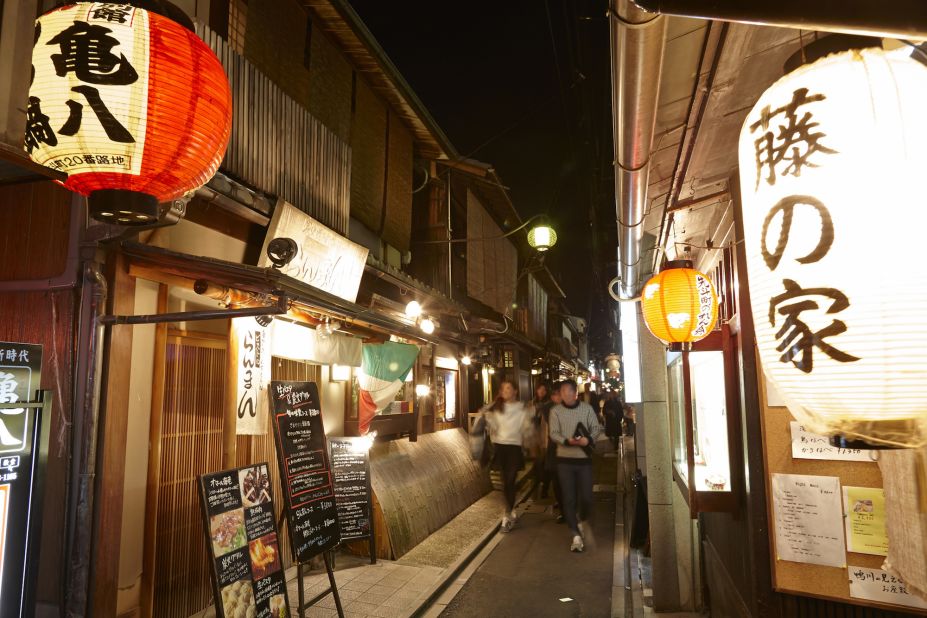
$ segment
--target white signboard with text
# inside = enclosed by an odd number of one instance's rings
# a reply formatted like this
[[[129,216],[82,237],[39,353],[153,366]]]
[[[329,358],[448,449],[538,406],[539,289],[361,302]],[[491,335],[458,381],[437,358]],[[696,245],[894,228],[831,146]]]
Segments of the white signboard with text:
[[[848,570],[849,574],[850,594],[852,598],[862,599],[884,603],[924,609],[927,609],[927,601],[916,596],[909,590],[905,583],[893,575],[883,570],[856,566],[850,566]]]
[[[266,254],[267,247],[274,238],[289,238],[294,240],[298,247],[298,252],[294,259],[282,268],[280,272],[348,301],[355,302],[366,262],[368,249],[347,239],[286,202],[279,201],[270,222],[258,265],[265,267],[273,265]]]
[[[236,398],[232,405],[236,407],[236,435],[262,435],[267,433],[267,421],[269,413],[267,394],[271,369],[268,330],[252,317],[232,319],[237,354],[235,382],[236,386]]]

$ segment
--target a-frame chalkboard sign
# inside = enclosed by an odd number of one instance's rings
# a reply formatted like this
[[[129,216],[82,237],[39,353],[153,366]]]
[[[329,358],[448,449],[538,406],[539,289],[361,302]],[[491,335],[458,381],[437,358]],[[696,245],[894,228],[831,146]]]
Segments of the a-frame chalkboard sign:
[[[332,561],[329,551],[340,543],[340,534],[329,451],[322,421],[320,400],[316,382],[271,381],[270,396],[273,429],[275,436],[280,474],[285,500],[285,513],[293,555],[297,563],[298,585],[298,615],[302,617],[306,608],[324,598],[329,592],[333,594],[339,616],[344,615],[334,576]],[[303,566],[319,553],[323,555],[331,587],[307,602],[304,598]]]

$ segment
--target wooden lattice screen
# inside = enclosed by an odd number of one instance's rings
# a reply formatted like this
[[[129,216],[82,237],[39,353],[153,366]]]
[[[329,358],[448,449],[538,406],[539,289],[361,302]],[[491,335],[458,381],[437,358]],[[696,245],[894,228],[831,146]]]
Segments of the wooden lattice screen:
[[[167,342],[163,409],[155,558],[153,615],[158,618],[185,618],[212,604],[208,557],[202,524],[196,480],[198,475],[222,469],[226,364],[226,341],[222,339],[170,336]],[[274,502],[278,519],[283,508],[283,495],[277,468],[275,444],[269,423],[268,434],[259,436],[239,436],[237,442],[237,466],[267,461],[274,486]],[[320,367],[302,362],[273,358],[272,380],[320,380]],[[284,569],[293,564],[284,526],[280,529]]]
[[[162,417],[160,472],[154,578],[154,616],[168,618],[186,617],[208,605],[212,599],[208,559],[201,518],[196,478],[200,474],[221,469],[223,449],[223,412],[226,366],[226,341],[172,336],[168,340],[166,354],[164,405]]]

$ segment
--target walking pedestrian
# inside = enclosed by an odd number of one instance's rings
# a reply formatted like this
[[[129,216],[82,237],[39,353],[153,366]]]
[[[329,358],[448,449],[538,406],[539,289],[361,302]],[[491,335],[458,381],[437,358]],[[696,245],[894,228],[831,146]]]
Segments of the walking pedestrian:
[[[535,396],[531,403],[529,412],[533,420],[536,439],[532,449],[532,454],[534,461],[534,485],[532,493],[536,498],[547,498],[549,472],[546,462],[548,440],[549,412],[553,404],[550,397],[548,382],[542,381],[535,386]]]
[[[603,412],[605,419],[605,433],[612,441],[616,451],[620,442],[620,438],[622,434],[621,424],[624,413],[621,403],[618,398],[617,393],[608,393],[605,397]]]
[[[547,421],[547,425],[544,429],[545,435],[547,439],[547,449],[545,462],[547,474],[547,480],[545,484],[542,488],[542,494],[546,497],[548,487],[552,485],[556,502],[553,508],[558,511],[557,519],[557,523],[563,523],[565,520],[563,513],[563,503],[562,494],[557,465],[557,442],[550,438],[550,413],[553,408],[561,403],[560,387],[562,382],[558,381],[553,384],[551,390],[550,397],[552,405],[548,408]]]
[[[590,405],[578,399],[576,381],[564,380],[559,388],[562,402],[550,411],[550,439],[557,444],[557,465],[562,495],[562,509],[572,536],[571,551],[581,553],[584,549],[584,529],[592,514],[593,502],[593,491],[592,448],[595,440],[603,434],[595,412]]]
[[[483,409],[483,414],[489,430],[490,438],[494,446],[494,465],[501,470],[506,507],[502,518],[501,531],[506,532],[511,530],[517,518],[514,510],[516,495],[516,484],[517,474],[524,466],[523,446],[530,443],[533,438],[534,430],[532,419],[525,405],[517,399],[518,389],[512,381],[504,380],[501,384],[496,398],[492,404]]]

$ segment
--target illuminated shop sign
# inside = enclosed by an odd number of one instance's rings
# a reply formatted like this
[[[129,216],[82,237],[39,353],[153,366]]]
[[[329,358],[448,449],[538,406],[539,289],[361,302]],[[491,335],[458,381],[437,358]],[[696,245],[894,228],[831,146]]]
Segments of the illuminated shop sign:
[[[50,411],[50,400],[44,405],[35,403],[41,379],[42,346],[32,344],[0,342],[0,447],[0,617],[30,615],[34,610],[34,598],[39,547],[42,493],[41,483],[47,456],[48,426],[46,416]]]

